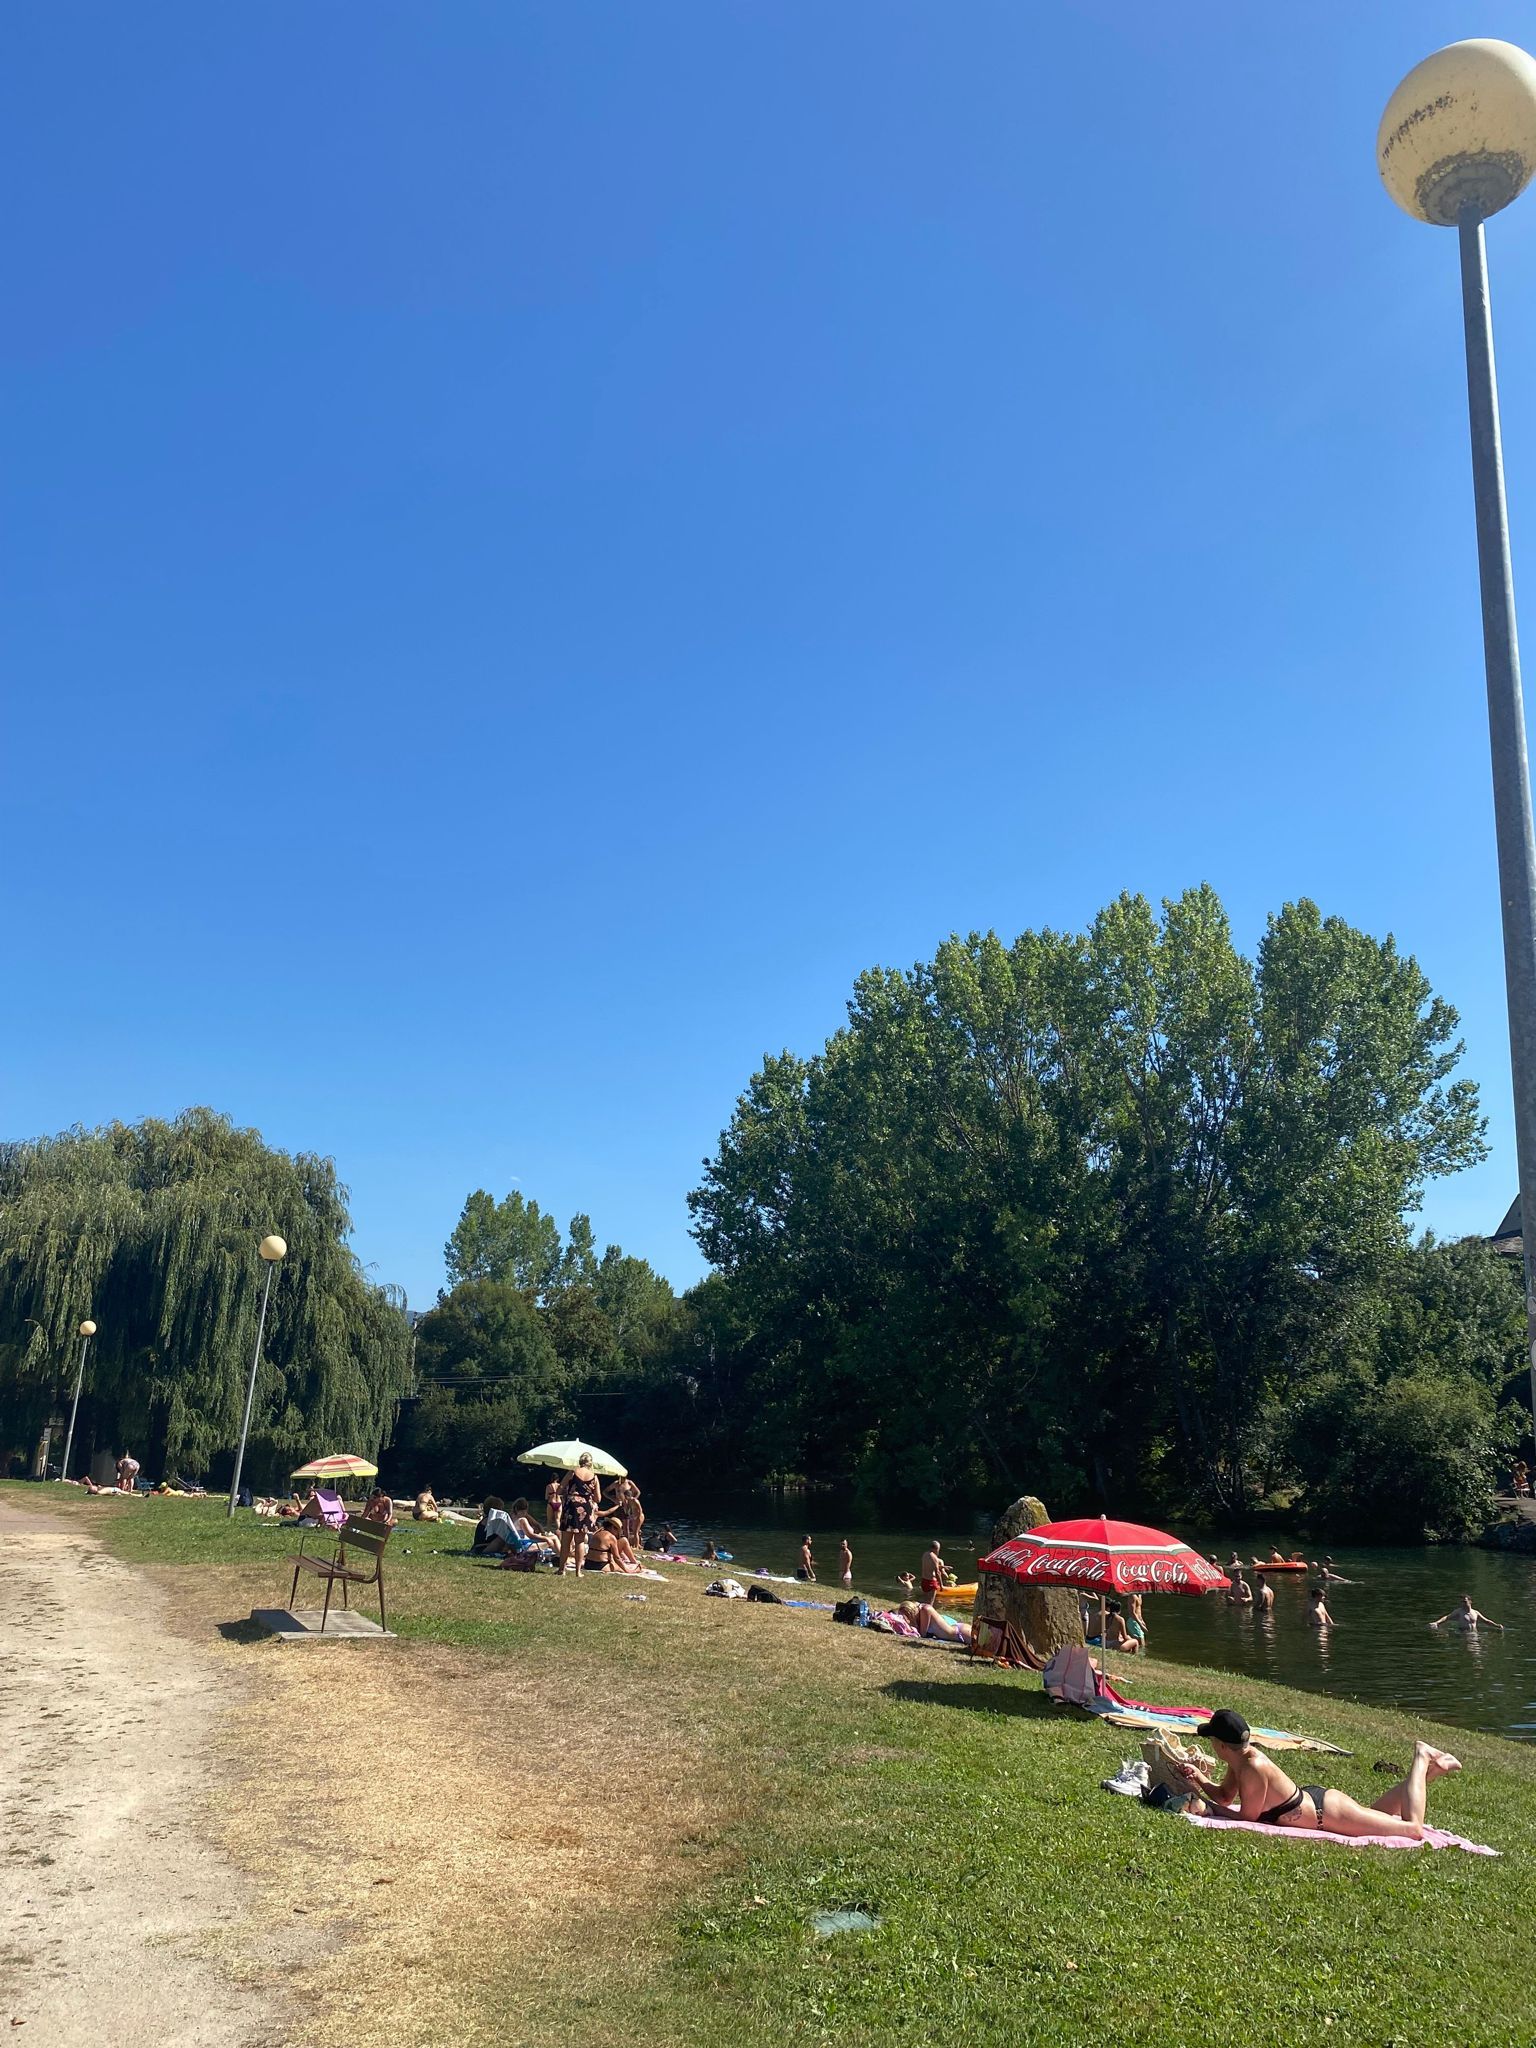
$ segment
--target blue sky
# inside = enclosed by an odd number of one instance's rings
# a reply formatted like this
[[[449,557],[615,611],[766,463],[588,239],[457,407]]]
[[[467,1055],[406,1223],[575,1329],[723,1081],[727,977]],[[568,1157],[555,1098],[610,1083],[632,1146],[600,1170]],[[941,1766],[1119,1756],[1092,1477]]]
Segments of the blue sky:
[[[1532,5],[1026,5],[1023,0],[628,0],[50,5],[12,17],[0,134],[11,227],[4,329],[8,961],[0,1135],[214,1104],[284,1146],[329,1151],[352,1190],[359,1256],[425,1303],[465,1191],[515,1186],[687,1282],[699,1273],[683,1197],[763,1052],[822,1043],[862,966],[925,958],[950,930],[1080,924],[1121,887],[1157,897],[1209,879],[1251,946],[1267,911],[1300,894],[1404,945],[1458,1008],[1491,1121],[1492,1163],[1430,1194],[1425,1219],[1447,1233],[1493,1226],[1515,1182],[1453,237],[1399,216],[1374,172],[1374,130],[1390,88],[1428,50],[1468,32],[1536,42]],[[1518,582],[1536,622],[1536,199],[1490,228]]]

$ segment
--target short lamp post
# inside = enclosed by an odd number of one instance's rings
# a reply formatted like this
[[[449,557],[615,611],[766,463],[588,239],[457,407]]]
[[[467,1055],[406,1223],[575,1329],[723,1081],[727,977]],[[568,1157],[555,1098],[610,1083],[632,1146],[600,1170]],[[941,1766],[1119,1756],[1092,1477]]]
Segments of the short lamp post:
[[[1392,199],[1415,220],[1456,229],[1459,238],[1476,523],[1514,1104],[1533,1424],[1536,1430],[1536,859],[1509,541],[1483,221],[1518,197],[1536,172],[1536,59],[1511,43],[1486,39],[1457,42],[1428,57],[1406,76],[1388,102],[1377,137],[1380,174]]]
[[[258,1330],[247,1389],[242,1423],[229,1494],[228,1518],[232,1518],[236,1507],[253,1407],[257,1376],[263,1346],[265,1324],[274,1275],[278,1264],[286,1257],[287,1245],[283,1238],[274,1234],[264,1237],[259,1246],[260,1255],[267,1265]]]
[[[61,1480],[68,1480],[74,1431],[83,1381],[83,1376],[89,1340],[96,1334],[97,1326],[93,1320],[87,1319],[80,1323],[78,1333],[81,1339],[80,1353],[69,1421],[61,1467]]]

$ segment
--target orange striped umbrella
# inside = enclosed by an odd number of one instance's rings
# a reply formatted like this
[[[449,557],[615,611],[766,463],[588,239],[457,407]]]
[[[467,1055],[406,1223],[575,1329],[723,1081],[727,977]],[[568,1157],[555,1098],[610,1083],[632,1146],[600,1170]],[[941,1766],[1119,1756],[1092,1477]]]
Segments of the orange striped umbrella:
[[[358,1456],[347,1454],[338,1454],[318,1458],[296,1469],[290,1477],[333,1478],[354,1476],[361,1477],[375,1477],[378,1469],[376,1465]]]

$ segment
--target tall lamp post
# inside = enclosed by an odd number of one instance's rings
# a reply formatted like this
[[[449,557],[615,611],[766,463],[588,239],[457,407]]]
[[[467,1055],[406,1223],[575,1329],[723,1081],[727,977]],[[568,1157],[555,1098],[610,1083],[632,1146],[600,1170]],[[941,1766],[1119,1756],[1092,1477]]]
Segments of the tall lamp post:
[[[1460,253],[1474,492],[1514,1104],[1533,1430],[1536,1426],[1536,859],[1509,541],[1483,222],[1519,196],[1536,172],[1536,58],[1508,42],[1482,39],[1453,43],[1424,60],[1404,78],[1387,104],[1377,137],[1378,164],[1388,193],[1411,218],[1458,231]]]
[[[89,1341],[96,1333],[97,1326],[93,1320],[87,1319],[80,1323],[78,1332],[81,1339],[80,1355],[61,1467],[61,1480],[68,1480],[74,1430],[83,1381],[84,1368]]]
[[[259,1246],[260,1255],[267,1265],[258,1330],[246,1395],[242,1424],[230,1488],[227,1518],[232,1518],[235,1511],[240,1485],[243,1463],[253,1407],[257,1376],[264,1338],[265,1321],[276,1267],[286,1255],[287,1245],[283,1238],[274,1234],[264,1237]]]

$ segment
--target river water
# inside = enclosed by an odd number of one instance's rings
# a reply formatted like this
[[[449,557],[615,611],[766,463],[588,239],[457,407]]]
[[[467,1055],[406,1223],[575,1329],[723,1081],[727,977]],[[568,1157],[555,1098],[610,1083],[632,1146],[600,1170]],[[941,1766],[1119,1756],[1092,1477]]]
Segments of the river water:
[[[1253,1674],[1301,1689],[1393,1706],[1458,1725],[1536,1742],[1536,1558],[1449,1546],[1357,1549],[1329,1546],[1336,1570],[1355,1583],[1329,1589],[1333,1628],[1318,1632],[1306,1623],[1308,1574],[1277,1575],[1275,1608],[1269,1617],[1235,1606],[1222,1596],[1149,1595],[1144,1604],[1151,1651],[1162,1658]],[[986,1546],[987,1520],[968,1530],[941,1524],[894,1531],[792,1521],[771,1509],[747,1519],[672,1520],[684,1550],[696,1550],[709,1535],[743,1567],[793,1573],[801,1534],[811,1533],[823,1599],[837,1598],[838,1539],[846,1533],[854,1552],[854,1584],[859,1593],[891,1601],[902,1596],[898,1573],[914,1571],[930,1537],[940,1537],[944,1554],[962,1581],[975,1578],[975,1559]],[[1299,1550],[1315,1560],[1325,1547],[1268,1530],[1262,1543],[1205,1532],[1191,1540],[1225,1565],[1234,1548],[1244,1557]],[[1429,1629],[1466,1591],[1478,1609],[1506,1626],[1504,1635]]]

